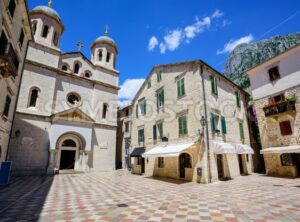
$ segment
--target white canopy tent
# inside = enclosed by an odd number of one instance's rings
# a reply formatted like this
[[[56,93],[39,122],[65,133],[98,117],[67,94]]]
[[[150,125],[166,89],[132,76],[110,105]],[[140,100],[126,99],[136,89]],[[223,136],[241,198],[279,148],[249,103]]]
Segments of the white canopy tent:
[[[141,156],[145,157],[176,157],[180,155],[182,151],[183,151],[195,144],[193,143],[186,143],[182,144],[174,144],[160,145],[146,152]]]
[[[294,145],[294,146],[278,147],[272,147],[261,150],[261,154],[276,153],[280,154],[281,153],[300,153],[300,145]]]
[[[236,151],[235,146],[228,143],[218,142],[214,142],[214,153],[217,154],[236,154]]]
[[[254,150],[248,145],[244,144],[237,144],[236,147],[236,153],[239,154],[254,154]]]

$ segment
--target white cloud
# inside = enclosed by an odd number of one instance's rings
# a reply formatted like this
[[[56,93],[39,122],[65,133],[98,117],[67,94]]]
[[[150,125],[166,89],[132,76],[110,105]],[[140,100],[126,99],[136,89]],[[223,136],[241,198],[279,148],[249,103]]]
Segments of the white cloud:
[[[228,20],[227,21],[226,19],[222,21],[222,27],[225,27],[231,24],[232,22]]]
[[[148,46],[148,50],[151,51],[158,45],[158,39],[154,36],[152,36],[149,40]]]
[[[195,19],[194,23],[187,25],[184,27],[171,30],[167,31],[162,39],[162,41],[158,41],[158,40],[154,35],[150,38],[148,46],[148,50],[152,51],[153,50],[158,46],[160,50],[160,53],[163,54],[167,52],[168,51],[173,51],[177,49],[180,45],[182,42],[189,43],[196,37],[201,33],[210,28],[211,25],[213,21],[223,16],[225,14],[218,9],[210,16],[205,17],[202,19],[197,18],[199,17],[195,17]]]
[[[212,15],[211,18],[215,19],[213,18],[219,18],[223,16],[225,14],[219,10],[218,8]]]
[[[202,20],[200,20],[198,19],[200,18],[196,17],[196,22],[194,24],[186,26],[184,29],[184,33],[186,38],[189,39],[193,39],[198,34],[204,31],[205,28],[209,28],[211,24],[211,19],[210,17],[206,17]]]
[[[120,86],[119,95],[119,100],[122,102],[127,101],[131,101],[136,94],[139,89],[145,80],[146,79],[128,79]]]
[[[182,31],[178,29],[177,30],[173,30],[168,32],[168,34],[164,36],[164,41],[167,49],[171,51],[173,51],[178,48],[179,45],[182,39]]]
[[[222,50],[218,50],[217,53],[218,54],[230,53],[230,52],[234,50],[235,47],[241,44],[245,43],[249,43],[253,41],[254,39],[253,35],[251,34],[247,36],[245,36],[235,40],[231,40],[226,44],[225,44],[223,49]]]

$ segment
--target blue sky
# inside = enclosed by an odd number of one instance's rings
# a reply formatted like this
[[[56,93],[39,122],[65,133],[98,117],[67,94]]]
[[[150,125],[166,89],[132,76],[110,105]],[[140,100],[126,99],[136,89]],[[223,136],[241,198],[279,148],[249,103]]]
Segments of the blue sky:
[[[276,35],[283,35],[299,31],[300,17],[300,0],[287,0],[282,2],[271,0],[186,0],[99,0],[53,0],[53,7],[60,15],[65,26],[65,30],[61,42],[61,49],[65,52],[77,50],[76,43],[80,39],[84,44],[83,53],[90,59],[90,45],[98,36],[103,35],[105,25],[109,25],[109,34],[117,43],[119,50],[117,61],[117,68],[120,72],[120,86],[127,80],[143,79],[147,76],[153,65],[187,60],[202,59],[221,72],[228,54],[238,42],[253,42]],[[39,5],[46,5],[48,0],[29,0],[29,9]],[[127,87],[136,88],[143,80],[138,81],[127,81]],[[152,37],[152,45],[148,43]],[[123,95],[125,99],[131,95]],[[123,93],[128,91],[124,89]]]

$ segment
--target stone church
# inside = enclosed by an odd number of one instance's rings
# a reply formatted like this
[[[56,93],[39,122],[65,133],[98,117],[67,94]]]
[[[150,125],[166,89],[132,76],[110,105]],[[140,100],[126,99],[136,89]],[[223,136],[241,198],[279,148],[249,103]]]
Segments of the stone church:
[[[60,39],[64,31],[64,26],[59,15],[51,6],[51,1],[47,6],[37,6],[29,13],[34,37],[34,41],[30,42],[24,68],[22,81],[20,89],[20,95],[17,105],[16,115],[13,126],[13,136],[10,143],[8,158],[12,163],[12,169],[15,174],[34,173],[40,174],[45,173],[54,173],[60,170],[90,171],[95,170],[110,170],[115,169],[117,114],[117,104],[119,72],[115,68],[118,49],[114,40],[109,37],[107,31],[91,44],[91,60],[85,57],[80,51],[64,53],[60,50]]]

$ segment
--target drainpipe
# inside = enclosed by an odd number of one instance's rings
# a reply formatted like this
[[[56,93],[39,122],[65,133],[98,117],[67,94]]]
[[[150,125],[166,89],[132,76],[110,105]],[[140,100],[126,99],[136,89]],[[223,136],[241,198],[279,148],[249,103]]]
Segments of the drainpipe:
[[[28,40],[27,43],[25,52],[24,57],[22,68],[20,74],[20,79],[19,83],[18,90],[15,103],[13,116],[12,121],[12,123],[9,136],[9,140],[6,153],[5,161],[9,160],[8,159],[9,153],[9,148],[11,143],[12,133],[14,127],[15,121],[14,123],[15,119],[16,113],[18,101],[19,100],[20,90],[23,77],[23,74],[26,61],[28,49],[29,48],[29,44],[31,40]]]
[[[209,138],[208,123],[207,125],[208,116],[207,111],[206,96],[205,85],[203,73],[204,74],[203,68],[204,70],[204,65],[202,64],[200,64],[200,74],[202,86],[203,95],[204,109],[204,115],[206,120],[204,137],[204,141],[206,149],[207,157],[206,155],[207,161],[207,167],[208,183],[211,183],[211,174],[210,157],[210,149]]]

